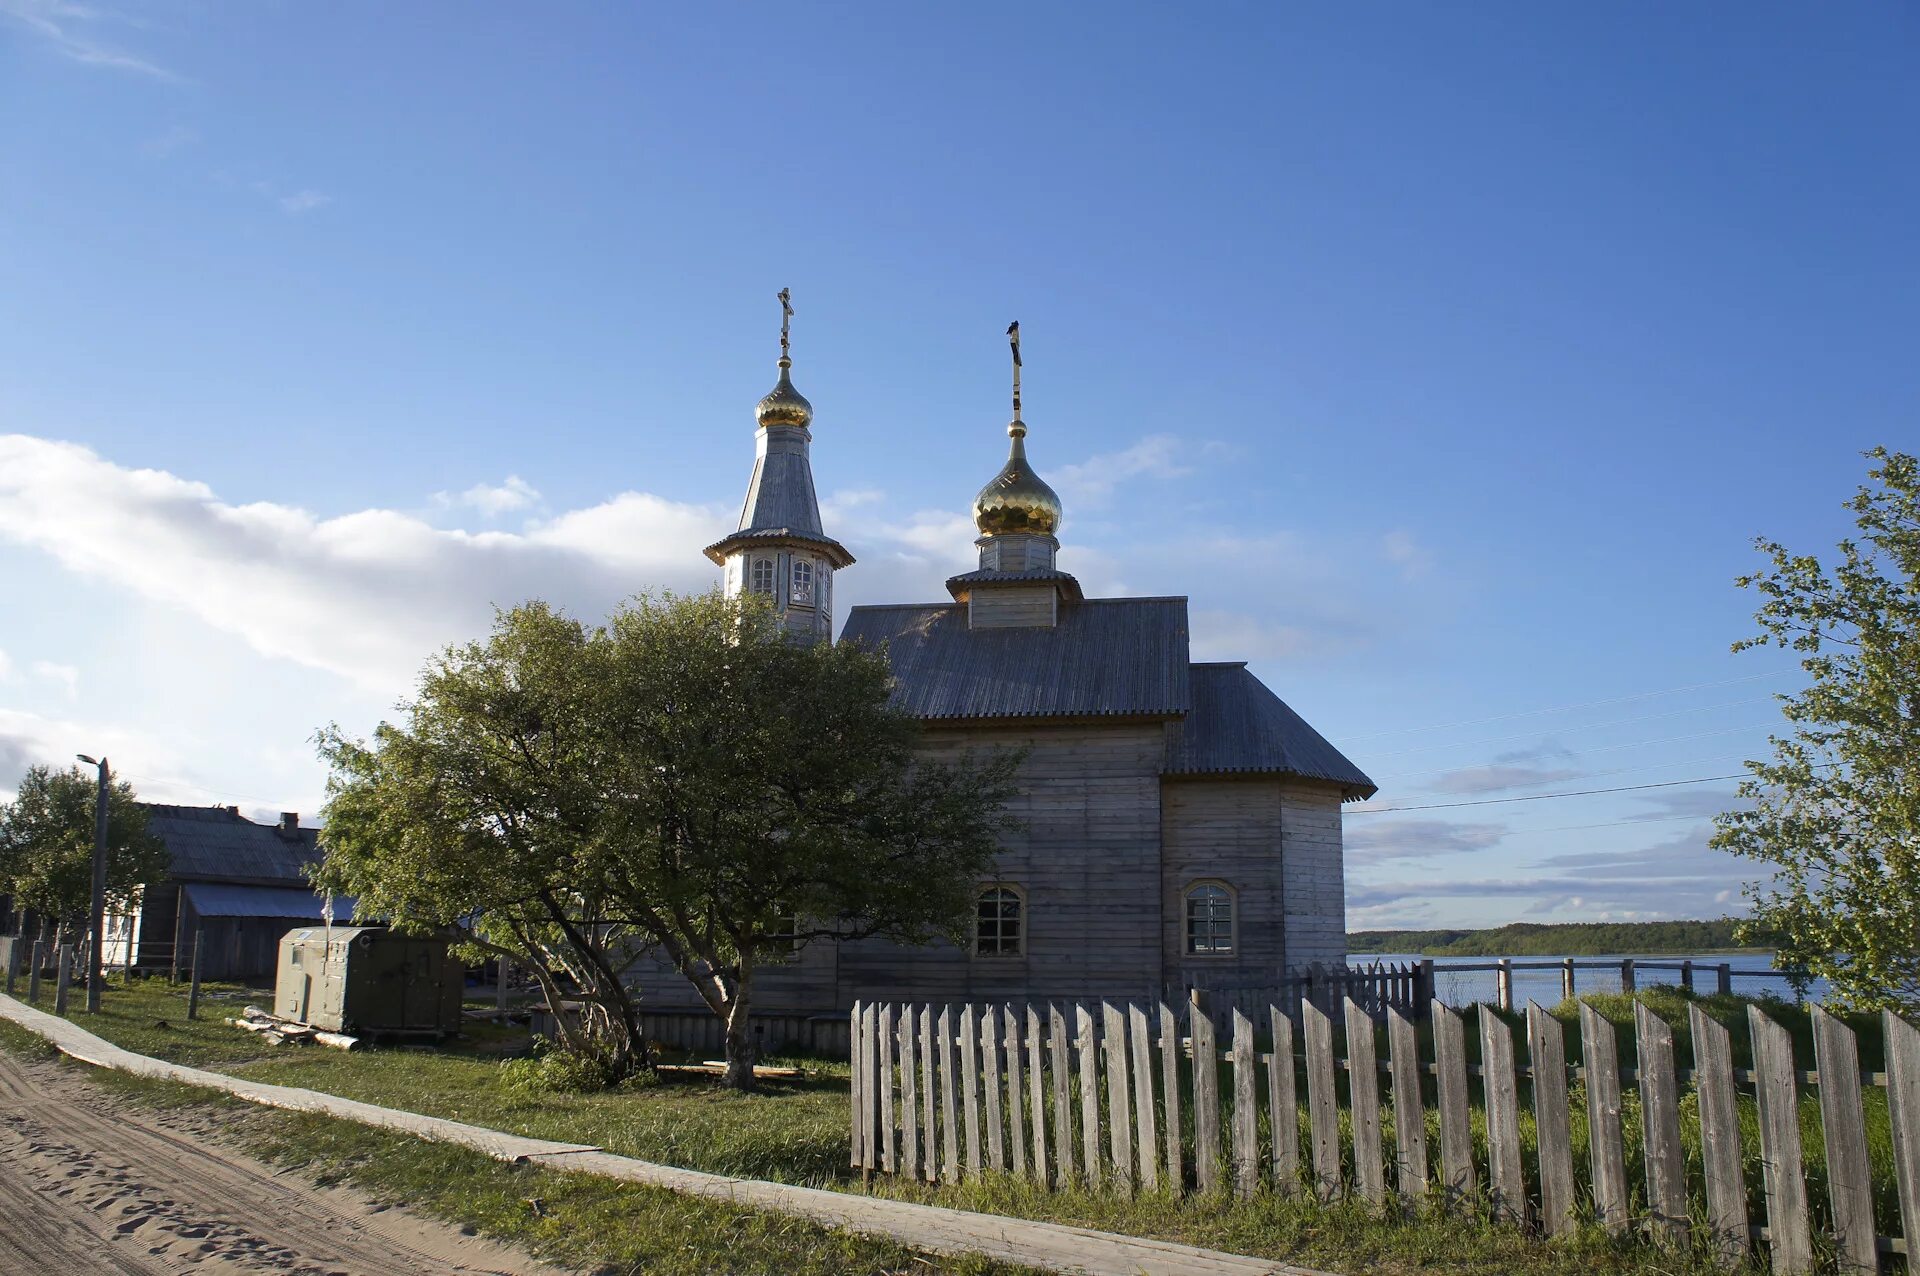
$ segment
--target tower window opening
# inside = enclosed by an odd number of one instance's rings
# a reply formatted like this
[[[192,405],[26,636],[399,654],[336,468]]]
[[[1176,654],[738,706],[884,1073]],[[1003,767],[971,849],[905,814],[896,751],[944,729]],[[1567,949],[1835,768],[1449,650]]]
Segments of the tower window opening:
[[[791,570],[792,600],[798,603],[811,603],[813,596],[813,564],[810,560],[796,557],[793,561]]]
[[[752,593],[770,595],[774,593],[774,562],[767,558],[757,558],[752,561],[749,587]]]

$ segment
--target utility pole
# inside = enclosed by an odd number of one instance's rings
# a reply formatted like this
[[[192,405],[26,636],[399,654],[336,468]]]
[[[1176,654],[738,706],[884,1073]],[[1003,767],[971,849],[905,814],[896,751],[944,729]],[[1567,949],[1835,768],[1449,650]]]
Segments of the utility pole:
[[[108,760],[104,757],[97,761],[86,755],[76,755],[80,761],[98,766],[95,842],[92,863],[92,878],[90,912],[90,937],[87,980],[87,1008],[90,1013],[99,1013],[104,982],[104,927],[110,787],[111,779]]]

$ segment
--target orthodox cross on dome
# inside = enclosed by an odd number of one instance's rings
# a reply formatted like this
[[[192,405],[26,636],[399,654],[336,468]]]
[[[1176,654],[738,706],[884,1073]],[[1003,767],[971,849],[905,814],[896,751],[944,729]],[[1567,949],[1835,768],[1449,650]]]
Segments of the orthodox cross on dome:
[[[790,302],[790,289],[784,288],[776,295],[782,306],[781,343],[781,365],[785,366],[790,364],[790,321],[795,312]]]
[[[1021,417],[1021,373],[1022,361],[1020,347],[1019,321],[1011,322],[1007,330],[1012,358],[1012,405],[1014,422],[1019,422]]]

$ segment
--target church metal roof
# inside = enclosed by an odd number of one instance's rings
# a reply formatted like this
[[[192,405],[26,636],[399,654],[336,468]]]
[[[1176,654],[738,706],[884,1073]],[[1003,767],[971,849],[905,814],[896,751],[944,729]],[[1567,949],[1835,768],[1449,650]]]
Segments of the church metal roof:
[[[315,828],[284,829],[276,825],[255,823],[225,806],[201,807],[146,803],[150,832],[166,843],[170,856],[170,878],[225,881],[263,885],[305,885],[305,868],[321,859]]]
[[[1179,716],[1189,709],[1187,602],[1185,598],[1093,599],[1063,606],[1053,627],[970,629],[966,605],[936,604],[856,607],[850,612],[841,638],[875,650],[885,643],[896,680],[895,702],[922,719],[1124,716]]]
[[[1378,786],[1244,666],[1244,662],[1195,664],[1190,671],[1192,711],[1171,730],[1165,774],[1279,773],[1329,781],[1343,786],[1349,799],[1371,798]]]

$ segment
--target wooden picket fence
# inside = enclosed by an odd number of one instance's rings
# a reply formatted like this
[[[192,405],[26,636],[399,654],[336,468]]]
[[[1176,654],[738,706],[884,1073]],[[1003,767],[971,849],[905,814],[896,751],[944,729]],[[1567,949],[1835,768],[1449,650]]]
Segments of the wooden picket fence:
[[[1572,1232],[1584,1216],[1617,1233],[1638,1230],[1665,1244],[1701,1243],[1730,1265],[1759,1256],[1781,1274],[1812,1271],[1816,1246],[1847,1272],[1877,1272],[1882,1253],[1906,1262],[1920,1221],[1920,1029],[1884,1015],[1886,1072],[1862,1073],[1854,1032],[1814,1006],[1815,1071],[1798,1070],[1788,1029],[1749,1007],[1753,1068],[1735,1068],[1729,1030],[1691,1006],[1692,1069],[1677,1069],[1672,1027],[1641,1004],[1634,1009],[1638,1067],[1622,1068],[1614,1025],[1581,1003],[1581,1063],[1569,1065],[1562,1023],[1536,1004],[1526,1008],[1526,1063],[1517,1062],[1513,1028],[1489,1007],[1479,1008],[1479,1063],[1470,1063],[1464,1016],[1435,1000],[1425,1032],[1399,1008],[1387,1011],[1384,1059],[1366,1006],[1346,1001],[1341,1020],[1304,1000],[1296,1023],[1279,1005],[1267,1007],[1268,1050],[1257,1049],[1254,1018],[1236,1007],[1223,1051],[1210,1016],[1196,1007],[1112,1003],[1038,1006],[857,1004],[852,1011],[852,1166],[945,1183],[1005,1172],[1048,1187],[1293,1194],[1415,1204],[1433,1194],[1554,1237]],[[1886,1088],[1902,1238],[1880,1234],[1876,1224],[1862,1085]],[[1815,1220],[1803,1161],[1801,1086],[1816,1087],[1829,1207]],[[1623,1087],[1637,1089],[1643,1186],[1629,1181]],[[1750,1202],[1740,1123],[1743,1098],[1757,1117],[1760,1190]],[[1576,1166],[1573,1115],[1584,1113],[1589,1153]],[[1698,1147],[1698,1180],[1690,1183],[1682,1113]],[[1522,1114],[1534,1116],[1534,1155],[1523,1155]],[[1437,1147],[1429,1148],[1429,1107],[1437,1107]]]

